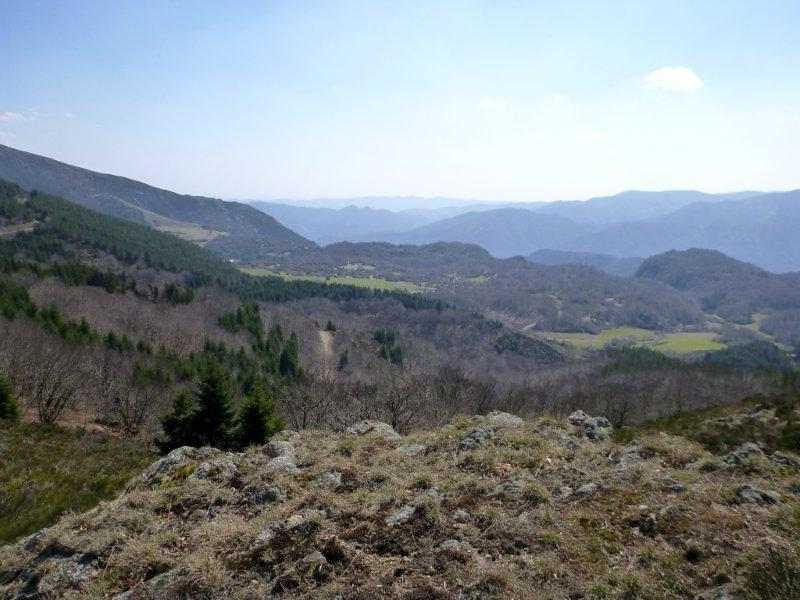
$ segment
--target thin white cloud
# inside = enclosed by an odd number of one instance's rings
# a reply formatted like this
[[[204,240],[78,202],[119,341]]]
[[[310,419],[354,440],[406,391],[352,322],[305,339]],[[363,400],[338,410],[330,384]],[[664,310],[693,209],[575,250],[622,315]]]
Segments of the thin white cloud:
[[[8,111],[3,111],[5,112],[0,112],[0,122],[7,123],[17,122],[25,120],[25,116],[20,113]]]
[[[703,87],[704,82],[691,68],[678,66],[680,67],[663,67],[650,72],[644,79],[644,84],[645,88],[681,92],[689,92],[697,90]]]

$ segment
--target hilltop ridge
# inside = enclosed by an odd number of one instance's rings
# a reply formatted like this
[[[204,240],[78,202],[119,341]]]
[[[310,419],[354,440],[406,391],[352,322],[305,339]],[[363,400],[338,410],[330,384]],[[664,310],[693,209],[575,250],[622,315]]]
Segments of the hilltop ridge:
[[[502,411],[479,417],[461,417],[441,429],[401,436],[385,423],[365,420],[340,433],[314,431],[284,432],[267,444],[239,454],[207,448],[179,448],[144,470],[119,497],[88,512],[63,518],[59,523],[0,550],[0,594],[7,598],[48,597],[178,598],[248,597],[363,598],[787,598],[800,579],[800,559],[793,549],[799,505],[796,481],[800,457],[786,452],[775,434],[788,427],[797,409],[765,401],[725,412],[707,412],[681,424],[690,439],[649,428],[613,439],[609,421],[577,411],[566,420],[541,418],[529,422]],[[763,566],[787,568],[782,578],[764,575]]]

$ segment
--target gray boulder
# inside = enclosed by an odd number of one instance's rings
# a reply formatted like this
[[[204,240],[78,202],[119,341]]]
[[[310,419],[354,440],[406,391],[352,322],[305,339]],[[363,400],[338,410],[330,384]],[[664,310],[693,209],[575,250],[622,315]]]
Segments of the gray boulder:
[[[739,487],[736,491],[735,499],[737,503],[744,504],[773,505],[777,504],[781,501],[781,497],[777,492],[771,491],[767,491],[756,488],[748,484],[746,484]]]
[[[750,461],[752,458],[759,457],[763,457],[764,453],[760,446],[752,442],[748,442],[736,448],[724,458],[724,462],[730,465],[740,465]]]
[[[389,440],[394,440],[402,438],[389,424],[383,422],[371,420],[364,420],[354,424],[346,430],[348,434],[360,436],[373,435]]]
[[[567,418],[568,422],[573,425],[577,427],[582,427],[586,421],[586,420],[590,418],[589,415],[582,410],[577,410],[571,414]]]
[[[609,437],[613,429],[611,423],[605,417],[599,416],[597,417],[591,417],[584,422],[584,435],[589,439],[595,441],[606,439]]]

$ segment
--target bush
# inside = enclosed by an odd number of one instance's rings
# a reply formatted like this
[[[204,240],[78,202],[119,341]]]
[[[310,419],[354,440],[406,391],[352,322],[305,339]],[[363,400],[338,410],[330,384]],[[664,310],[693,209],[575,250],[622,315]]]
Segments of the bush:
[[[800,555],[796,548],[769,548],[764,557],[752,565],[747,575],[745,586],[745,597],[754,600],[800,600]]]

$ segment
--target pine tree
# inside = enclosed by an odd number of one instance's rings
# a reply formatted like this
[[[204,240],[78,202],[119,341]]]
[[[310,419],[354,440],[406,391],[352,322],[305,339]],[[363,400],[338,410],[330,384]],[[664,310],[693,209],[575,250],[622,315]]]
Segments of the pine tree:
[[[281,352],[279,364],[279,370],[281,375],[288,378],[296,378],[300,372],[300,367],[298,341],[295,333],[292,333],[289,339]]]
[[[161,451],[165,453],[182,446],[195,445],[196,438],[193,432],[193,403],[191,393],[187,390],[182,390],[176,397],[173,403],[173,409],[171,413],[162,418],[162,426],[165,438],[158,442]]]
[[[13,422],[18,420],[19,416],[19,411],[12,387],[9,381],[0,374],[0,421],[9,421]]]
[[[224,448],[229,444],[234,413],[231,406],[231,384],[229,375],[217,362],[210,362],[203,375],[196,398],[197,408],[192,419],[194,432],[202,444],[220,448]]]
[[[344,371],[348,367],[349,363],[349,354],[348,349],[345,349],[340,356],[337,367],[338,372]]]
[[[252,392],[244,401],[240,409],[238,417],[237,433],[238,441],[241,447],[263,444],[273,435],[284,428],[284,424],[274,413],[274,406],[272,398],[261,381],[255,384]]]

